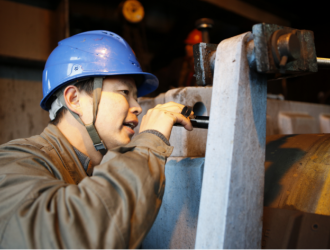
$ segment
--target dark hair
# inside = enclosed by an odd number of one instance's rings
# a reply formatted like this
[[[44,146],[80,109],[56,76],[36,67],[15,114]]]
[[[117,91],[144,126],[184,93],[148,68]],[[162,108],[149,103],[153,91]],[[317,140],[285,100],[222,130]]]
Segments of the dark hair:
[[[73,83],[72,85],[75,85],[78,89],[80,91],[84,91],[89,95],[92,97],[93,93],[94,83],[94,78],[89,78],[89,79],[81,81],[76,84]],[[64,115],[67,111],[67,109],[63,107],[57,112],[55,119],[49,122],[52,123],[50,124],[57,125],[58,124]],[[144,76],[140,75],[128,75],[132,77],[133,77],[134,80],[137,87],[138,87],[142,84],[144,80]],[[70,83],[62,88],[63,89],[70,85]],[[50,103],[55,100],[55,98],[51,100]]]
[[[93,78],[89,78],[89,79],[82,81],[81,81],[76,84],[74,84],[78,89],[80,91],[85,91],[88,95],[92,96],[93,94]],[[50,124],[57,125],[63,117],[67,110],[66,108],[62,107],[57,113],[55,119],[49,122],[52,123]],[[63,89],[70,85],[71,84],[64,86]]]

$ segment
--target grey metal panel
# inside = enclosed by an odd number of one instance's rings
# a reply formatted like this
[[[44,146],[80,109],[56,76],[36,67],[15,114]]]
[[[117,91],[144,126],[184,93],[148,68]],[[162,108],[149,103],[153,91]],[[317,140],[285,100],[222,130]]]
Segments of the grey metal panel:
[[[154,224],[149,233],[142,244],[142,248],[149,248],[153,249],[160,248],[167,249],[171,248],[178,249],[182,248],[185,249],[194,248],[195,241],[198,215],[202,182],[204,163],[204,158],[169,157],[165,167],[166,181],[166,187],[161,208]]]

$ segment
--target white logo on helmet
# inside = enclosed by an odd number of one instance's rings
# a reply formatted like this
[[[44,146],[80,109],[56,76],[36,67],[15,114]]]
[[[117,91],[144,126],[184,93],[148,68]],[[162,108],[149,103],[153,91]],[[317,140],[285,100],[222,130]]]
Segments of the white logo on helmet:
[[[84,71],[83,70],[81,66],[81,65],[76,64],[71,67],[71,71],[70,74],[67,75],[73,76],[79,74],[80,74]]]

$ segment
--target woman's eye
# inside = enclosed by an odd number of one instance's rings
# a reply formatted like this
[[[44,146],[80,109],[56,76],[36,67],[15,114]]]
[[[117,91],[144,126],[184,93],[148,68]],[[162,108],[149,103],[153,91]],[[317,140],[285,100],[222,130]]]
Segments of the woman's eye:
[[[122,90],[122,92],[126,95],[130,94],[129,93],[129,90]]]

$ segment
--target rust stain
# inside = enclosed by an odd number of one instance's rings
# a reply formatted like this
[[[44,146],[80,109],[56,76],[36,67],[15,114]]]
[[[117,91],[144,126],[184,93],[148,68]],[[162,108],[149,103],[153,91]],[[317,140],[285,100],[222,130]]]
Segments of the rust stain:
[[[265,204],[271,207],[285,208],[326,215],[330,215],[330,169],[328,165],[330,162],[330,134],[324,134],[321,136],[317,134],[301,134],[303,135],[279,136],[275,136],[267,137],[266,163],[265,166],[266,171],[265,188]]]
[[[98,38],[94,39],[94,41],[98,41],[103,39],[103,36],[102,38]]]
[[[309,159],[314,160],[318,158],[318,156],[316,155],[314,155]]]

